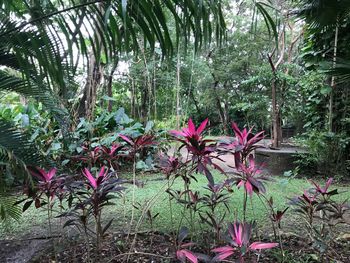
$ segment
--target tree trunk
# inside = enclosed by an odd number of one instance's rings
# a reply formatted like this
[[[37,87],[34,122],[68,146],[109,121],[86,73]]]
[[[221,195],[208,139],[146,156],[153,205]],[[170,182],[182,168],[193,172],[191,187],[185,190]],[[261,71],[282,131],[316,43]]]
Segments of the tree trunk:
[[[334,128],[333,122],[333,118],[334,112],[333,114],[334,106],[334,94],[336,86],[335,80],[335,76],[332,76],[331,81],[331,90],[329,98],[329,126],[328,128],[329,132],[333,132]],[[333,69],[336,65],[337,50],[338,40],[338,34],[339,28],[337,24],[335,31],[334,47],[333,56]]]
[[[143,90],[141,97],[141,122],[145,124],[146,123],[147,123],[149,112],[149,88],[146,81],[142,87],[142,92]]]
[[[113,76],[116,69],[118,65],[118,60],[116,60],[113,65],[109,75],[108,77],[107,88],[107,96],[111,98],[113,97],[112,87],[113,81]],[[112,112],[113,102],[112,100],[108,100],[108,106],[107,108],[108,112]]]
[[[136,114],[135,103],[136,100],[135,99],[136,94],[135,89],[135,83],[134,79],[131,79],[131,114],[132,118],[136,118]]]
[[[181,115],[180,108],[180,71],[181,67],[180,62],[180,58],[179,47],[178,49],[177,62],[176,66],[177,70],[176,75],[176,127],[178,131],[180,128],[180,113]]]
[[[216,104],[219,111],[220,120],[222,124],[222,129],[224,134],[227,135],[228,133],[226,122],[225,113],[223,107],[221,106],[221,102],[219,98],[218,97],[217,95],[215,99],[216,100]]]
[[[78,117],[84,117],[89,120],[93,118],[93,110],[96,102],[97,90],[100,85],[102,81],[103,73],[103,68],[100,62],[97,61],[94,55],[91,51],[88,68],[88,73],[83,95],[79,103],[78,110]]]
[[[271,113],[272,125],[272,147],[276,148],[280,147],[280,129],[281,131],[280,118],[281,118],[277,104],[277,83],[276,68],[272,61],[272,59],[270,55],[268,58],[272,70],[273,76],[271,87],[272,109]]]
[[[274,147],[276,148],[280,146],[279,133],[280,135],[279,129],[280,131],[280,123],[279,119],[280,117],[278,111],[279,113],[277,106],[277,99],[276,84],[276,80],[274,76],[274,80],[272,82],[272,110],[271,114],[272,122],[272,147]]]
[[[103,77],[103,72],[104,68],[99,60],[98,61],[93,51],[91,49],[89,56],[88,68],[88,72],[86,82],[83,93],[83,97],[81,99],[79,103],[78,110],[78,117],[84,117],[90,121],[93,117],[93,110],[95,106],[97,94],[98,87],[101,85]],[[94,38],[94,42],[101,44],[101,38],[102,36],[97,33],[95,33]],[[101,3],[98,7],[99,11],[103,12],[103,4]],[[99,26],[95,24],[95,28]],[[97,30],[94,31],[97,32],[99,31]]]

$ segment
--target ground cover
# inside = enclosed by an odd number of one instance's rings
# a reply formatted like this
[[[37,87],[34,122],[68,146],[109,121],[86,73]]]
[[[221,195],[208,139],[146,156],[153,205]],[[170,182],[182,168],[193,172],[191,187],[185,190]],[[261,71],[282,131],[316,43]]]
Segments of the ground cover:
[[[169,185],[162,174],[138,174],[137,176],[143,182],[141,187],[136,187],[136,202],[142,208],[151,201],[155,203],[150,208],[151,216],[157,215],[151,223],[147,215],[139,229],[133,230],[140,233],[137,239],[138,246],[149,247],[150,243],[156,247],[164,247],[159,252],[149,248],[143,253],[159,253],[166,250],[168,261],[174,251],[169,251],[172,235],[180,228],[179,221],[184,211],[183,207],[174,200],[169,200],[169,196],[165,191]],[[37,209],[33,206],[26,211],[18,222],[13,221],[7,225],[1,225],[1,243],[7,245],[7,249],[1,249],[1,258],[10,258],[17,253],[24,261],[29,260],[31,255],[39,255],[39,263],[42,258],[43,252],[52,249],[45,238],[49,236],[45,209]],[[124,195],[117,199],[114,205],[109,206],[104,212],[104,222],[114,217],[111,233],[107,238],[110,243],[107,247],[114,251],[113,256],[117,256],[118,252],[117,246],[125,243],[125,225],[129,223],[132,204],[131,185],[126,190]],[[306,189],[312,186],[309,180],[305,178],[291,178],[274,176],[266,185],[268,197],[273,197],[276,207],[281,210],[288,206],[288,199],[299,194],[302,189]],[[268,211],[257,196],[253,196],[247,210],[247,221],[255,220],[259,226],[261,236],[265,236],[269,234],[271,239],[271,224],[268,218]],[[230,197],[229,206],[231,212],[226,215],[225,220],[229,222],[238,219],[242,220],[242,215],[244,191],[240,189],[233,192]],[[295,239],[302,230],[302,224],[291,209],[285,213],[287,220],[282,221],[283,229],[283,234]],[[54,219],[54,237],[64,243],[58,236],[62,235],[68,237],[70,242],[76,242],[75,238],[78,233],[69,228],[63,229],[61,219]],[[191,189],[199,191],[201,195],[209,191],[204,188],[208,181],[203,175],[197,174],[198,181],[192,181]],[[197,215],[195,219],[194,229],[190,230],[196,240],[200,239],[204,229],[208,230],[208,226],[202,223]],[[335,186],[343,193],[336,199],[342,200],[350,198],[350,192],[346,186]],[[181,190],[183,187],[183,182],[177,178],[171,188]],[[185,217],[181,225],[190,225],[188,211],[185,211]],[[345,235],[350,229],[337,229],[339,236]],[[215,180],[219,181],[225,179],[223,175],[215,172]],[[144,258],[146,263],[149,257],[139,254],[135,262],[142,262],[140,258]],[[79,245],[75,244],[77,251],[76,258],[82,253]],[[136,210],[136,221],[141,217],[141,210]],[[303,243],[300,241],[294,241],[292,248]],[[163,242],[152,244],[156,240],[163,240]],[[125,178],[132,177],[126,173]],[[111,262],[118,262],[118,258]],[[46,244],[41,247],[37,244]],[[146,236],[145,233],[153,233]]]

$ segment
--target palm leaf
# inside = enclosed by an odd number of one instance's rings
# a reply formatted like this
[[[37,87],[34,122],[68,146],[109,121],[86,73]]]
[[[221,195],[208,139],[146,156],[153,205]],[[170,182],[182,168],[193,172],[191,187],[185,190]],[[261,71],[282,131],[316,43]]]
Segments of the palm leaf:
[[[15,205],[15,203],[17,200],[17,198],[16,197],[0,195],[0,222],[7,222],[11,219],[18,220],[21,218],[22,213],[22,209],[17,205]]]
[[[278,46],[278,36],[277,27],[275,22],[272,18],[268,12],[266,8],[272,8],[271,6],[265,3],[261,2],[258,2],[255,4],[258,10],[262,15],[268,30],[270,37],[271,35],[273,36],[275,41],[276,47]]]
[[[350,2],[347,0],[339,0],[335,1],[323,0],[300,0],[296,1],[299,9],[295,12],[298,16],[306,21],[308,27],[319,32],[323,30],[331,27],[335,27],[338,23],[344,20],[349,19],[350,11]]]
[[[350,62],[345,60],[344,60],[337,62],[337,63],[333,68],[333,63],[327,63],[324,72],[332,76],[336,77],[337,82],[340,83],[350,81]]]
[[[38,153],[38,151],[34,143],[30,142],[30,137],[19,130],[10,122],[0,119],[0,161],[3,163],[14,161],[19,164],[37,166],[43,161],[41,157]]]
[[[221,1],[201,0],[203,1],[191,0],[186,1],[172,0],[159,1],[149,0],[107,1],[93,1],[71,0],[67,2],[59,1],[47,1],[50,8],[46,13],[45,9],[41,15],[30,21],[24,21],[20,23],[15,27],[5,32],[0,33],[0,37],[5,36],[15,31],[19,31],[31,25],[40,25],[44,22],[53,24],[56,20],[65,37],[64,42],[69,43],[70,47],[74,46],[80,50],[84,50],[82,38],[94,39],[94,35],[98,33],[100,38],[105,55],[112,54],[131,48],[134,52],[138,49],[137,40],[137,35],[146,35],[150,48],[154,48],[156,39],[165,55],[172,55],[174,48],[173,41],[170,36],[170,31],[168,22],[166,18],[171,14],[176,26],[175,40],[175,48],[179,44],[177,40],[181,37],[186,41],[193,35],[194,37],[194,43],[196,47],[201,47],[204,42],[204,36],[206,41],[210,41],[213,36],[213,32],[207,30],[209,25],[214,24],[216,29],[215,36],[219,43],[226,31],[221,8]],[[99,41],[91,41],[91,48],[97,52],[101,51],[97,48]],[[86,30],[85,34],[76,33],[83,25]],[[76,22],[77,18],[81,18],[81,12],[85,13],[81,24]],[[181,14],[187,14],[183,19],[179,18]],[[116,33],[120,37],[116,42]],[[214,19],[213,21],[209,14],[213,15]],[[123,32],[116,32],[116,25],[118,30]],[[92,23],[98,27],[91,26]],[[74,38],[69,38],[74,34]],[[147,23],[148,27],[144,27]],[[182,28],[187,30],[179,30]],[[98,32],[94,32],[96,28]]]

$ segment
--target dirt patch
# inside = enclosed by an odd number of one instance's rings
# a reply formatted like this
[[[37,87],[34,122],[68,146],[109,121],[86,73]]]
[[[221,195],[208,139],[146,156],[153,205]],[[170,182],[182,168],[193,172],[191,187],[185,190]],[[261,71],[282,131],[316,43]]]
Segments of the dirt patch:
[[[46,239],[32,239],[28,240],[6,240],[0,241],[0,254],[1,262],[8,263],[25,263],[30,262],[33,258],[38,256],[41,253],[47,249],[50,249],[51,245],[50,240]]]

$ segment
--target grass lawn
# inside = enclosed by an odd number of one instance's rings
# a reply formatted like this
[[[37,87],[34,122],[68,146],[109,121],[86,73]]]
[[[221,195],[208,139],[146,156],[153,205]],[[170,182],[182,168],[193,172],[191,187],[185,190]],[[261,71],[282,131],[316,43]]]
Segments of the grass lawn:
[[[146,182],[143,188],[135,188],[135,199],[143,208],[150,204],[150,210],[152,215],[159,214],[155,219],[153,223],[154,230],[169,232],[173,230],[177,230],[180,226],[180,222],[183,214],[183,206],[176,203],[176,201],[169,202],[169,196],[165,191],[168,185],[167,181],[162,179],[162,175],[158,174],[154,175],[144,175],[139,179]],[[26,235],[30,233],[34,235],[38,230],[42,232],[47,228],[47,222],[46,211],[43,209],[35,209],[33,205],[26,211],[18,222],[11,222],[7,224],[0,224],[0,234],[2,239],[20,234]],[[297,179],[293,178],[289,180],[281,177],[275,177],[273,182],[266,183],[267,193],[267,197],[273,196],[275,206],[281,210],[287,206],[287,198],[302,194],[304,189],[311,187],[310,183],[305,179]],[[104,217],[106,221],[110,218],[115,218],[113,224],[115,228],[121,227],[123,229],[130,220],[132,201],[132,186],[128,186],[124,196],[114,201],[115,204],[107,207],[104,212]],[[248,220],[256,220],[259,225],[263,225],[267,223],[266,209],[255,193],[252,202],[248,201],[248,205],[247,216]],[[236,218],[241,219],[243,207],[243,190],[234,188],[234,192],[229,195],[231,195],[229,204],[230,212],[226,214],[226,222],[233,220]],[[203,188],[207,183],[206,179],[203,175],[197,174],[198,182],[191,182],[191,189],[199,191],[202,195],[207,190]],[[343,200],[350,197],[350,192],[348,187],[337,187],[342,194],[338,195],[338,199]],[[172,189],[177,190],[183,190],[183,181],[179,177],[173,184]],[[185,213],[181,226],[186,226],[190,227],[189,218],[189,214]],[[150,229],[150,225],[147,219],[140,226],[139,230]],[[142,211],[135,210],[135,221],[139,220]],[[215,174],[215,180],[219,182],[224,179],[223,175]],[[194,231],[200,230],[202,226],[196,222],[194,225]],[[286,217],[292,216],[293,212],[290,208],[287,212]],[[53,222],[58,226],[58,219]],[[173,218],[171,221],[171,214]]]

